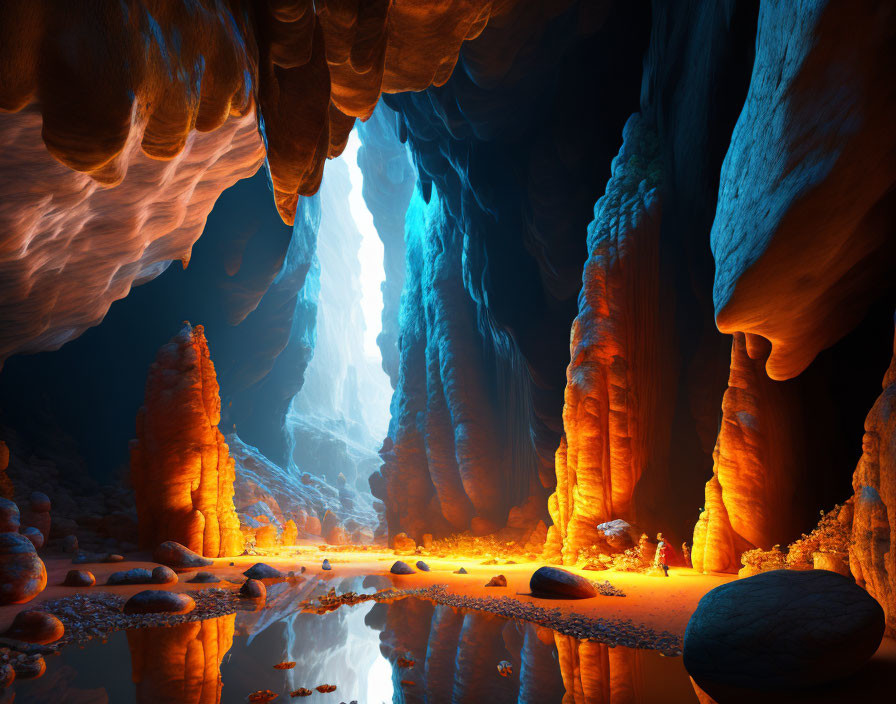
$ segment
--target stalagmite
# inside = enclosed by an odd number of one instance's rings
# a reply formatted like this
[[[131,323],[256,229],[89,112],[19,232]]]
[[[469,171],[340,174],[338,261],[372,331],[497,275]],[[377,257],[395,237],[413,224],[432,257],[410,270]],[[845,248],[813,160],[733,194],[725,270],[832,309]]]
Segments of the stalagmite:
[[[137,439],[131,442],[131,476],[136,496],[140,543],[147,548],[168,540],[173,540],[204,556],[215,557],[238,554],[241,550],[239,524],[233,502],[234,463],[222,434],[218,429],[221,405],[216,377],[202,326],[191,327],[187,322],[182,330],[160,349],[148,375],[144,405],[137,414]]]
[[[880,602],[885,611],[888,636],[896,636],[896,340],[894,340],[894,356],[883,380],[883,391],[866,418],[861,457],[853,477],[854,508],[849,560],[851,570],[858,583]]]
[[[745,551],[757,547],[767,550],[777,543],[785,544],[800,533],[793,526],[788,507],[796,491],[794,469],[799,464],[793,454],[795,450],[788,432],[788,405],[779,383],[769,379],[763,368],[770,349],[760,340],[737,333],[733,336],[729,384],[722,401],[722,421],[713,456],[713,475],[705,488],[705,505],[694,531],[692,560],[695,570],[710,572],[737,572],[740,567],[740,556]]]
[[[657,342],[660,337],[658,270],[660,206],[656,187],[659,170],[656,154],[656,139],[648,125],[637,114],[628,121],[623,134],[624,141],[605,195],[597,203],[588,236],[589,258],[585,266],[578,316],[572,328],[563,417],[565,435],[556,454],[557,490],[548,503],[554,524],[548,537],[549,552],[562,542],[563,563],[575,564],[580,549],[598,542],[596,525],[619,518],[635,523],[634,492],[644,468],[653,458],[656,448],[665,447],[663,424],[655,422],[660,395],[662,360]]]

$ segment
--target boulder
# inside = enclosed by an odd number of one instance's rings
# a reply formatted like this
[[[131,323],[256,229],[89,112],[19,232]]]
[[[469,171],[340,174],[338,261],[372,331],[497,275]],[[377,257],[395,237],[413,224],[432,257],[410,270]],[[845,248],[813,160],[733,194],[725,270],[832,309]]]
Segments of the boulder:
[[[426,572],[430,572],[430,568],[427,563],[421,560],[420,560],[416,562],[416,566],[418,570]]]
[[[189,569],[198,567],[209,566],[213,565],[213,560],[204,557],[175,541],[165,541],[157,546],[153,552],[153,561],[166,565],[175,569]]]
[[[0,497],[0,533],[11,532],[18,532],[20,527],[20,513],[17,505],[12,501],[6,498]]]
[[[256,547],[263,549],[272,548],[277,545],[277,530],[275,526],[270,524],[265,524],[258,528],[255,533],[255,537]]]
[[[329,528],[324,534],[325,541],[331,545],[345,545],[350,543],[350,537],[345,528],[341,523],[336,523]]]
[[[8,687],[14,682],[16,673],[12,666],[8,663],[0,663],[0,691]]]
[[[628,549],[633,547],[635,543],[632,537],[632,528],[629,523],[621,519],[617,519],[597,525],[597,529],[613,552],[623,552]]]
[[[149,584],[154,583],[153,574],[150,570],[143,568],[133,568],[129,570],[115,572],[109,575],[106,585],[111,586]]]
[[[587,580],[582,577],[561,568],[550,566],[543,566],[534,573],[530,580],[530,589],[533,596],[542,598],[581,599],[595,597],[597,592],[593,585]]]
[[[297,543],[298,533],[298,528],[295,522],[291,519],[283,523],[281,541],[283,545],[294,545]]]
[[[0,533],[0,605],[16,603],[25,603],[33,598],[45,588],[47,581],[47,573],[44,564],[38,556],[31,541],[17,532]]]
[[[63,624],[55,615],[41,611],[22,611],[16,615],[9,629],[4,633],[4,637],[20,641],[37,644],[47,644],[57,641],[64,635],[65,629]]]
[[[256,580],[271,579],[283,579],[284,575],[278,570],[264,563],[257,563],[243,573],[247,578]]]
[[[850,578],[824,570],[797,571],[775,570],[723,585],[712,590],[701,599],[687,626],[684,641],[684,665],[694,680],[755,689],[793,689],[813,686],[844,677],[858,670],[876,651],[884,634],[885,622],[882,607]]]
[[[209,572],[203,571],[196,573],[193,578],[186,581],[189,583],[219,583],[220,579],[215,575]]]
[[[498,575],[491,578],[489,582],[484,586],[488,587],[507,587],[507,581],[505,575]]]
[[[195,607],[195,601],[189,595],[165,590],[144,590],[132,596],[125,604],[123,610],[127,614],[166,613],[183,614],[191,612]]]
[[[266,587],[264,583],[256,579],[248,579],[240,588],[239,594],[242,598],[253,599],[266,599]]]
[[[327,571],[333,570],[331,564],[328,559],[324,559],[322,562],[322,570]]]
[[[15,680],[23,680],[36,679],[42,676],[46,670],[46,663],[43,657],[40,653],[34,653],[21,656],[12,663],[15,673]]]
[[[36,551],[42,548],[44,543],[44,537],[41,531],[37,527],[29,526],[21,529],[21,534],[30,540],[34,546]]]
[[[416,572],[408,564],[404,562],[399,560],[394,562],[390,569],[390,573],[398,575],[404,575],[413,574]]]
[[[94,585],[96,581],[95,576],[90,571],[82,570],[69,570],[64,581],[63,580],[62,586],[76,587],[89,587]]]
[[[50,513],[50,498],[44,493],[35,491],[30,494],[28,501],[28,507],[23,513],[23,520],[27,525],[35,527],[40,531],[44,538],[44,542],[49,539],[50,535],[51,522]]]
[[[416,548],[416,542],[405,533],[402,532],[395,535],[391,541],[393,549],[400,552],[413,552]]]
[[[156,584],[169,584],[176,583],[178,580],[177,574],[169,567],[161,565],[152,570],[152,582]]]
[[[460,574],[464,575],[468,574],[468,573],[463,566],[457,570],[453,572],[456,574]]]

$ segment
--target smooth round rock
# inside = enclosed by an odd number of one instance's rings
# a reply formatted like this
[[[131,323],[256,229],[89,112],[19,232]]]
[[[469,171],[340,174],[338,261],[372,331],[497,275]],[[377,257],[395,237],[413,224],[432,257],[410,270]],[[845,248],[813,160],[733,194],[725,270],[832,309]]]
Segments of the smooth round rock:
[[[594,586],[587,580],[582,577],[563,569],[550,566],[545,566],[538,569],[532,576],[530,580],[530,590],[533,596],[544,598],[573,599],[582,599],[595,597],[597,592]]]
[[[215,575],[209,572],[203,571],[196,573],[192,579],[186,580],[190,583],[219,583],[220,579]]]
[[[264,583],[256,579],[249,579],[240,587],[239,595],[244,598],[251,599],[266,599],[266,587]]]
[[[397,561],[391,566],[390,570],[391,574],[402,575],[414,574],[416,571],[403,561]]]
[[[165,541],[156,547],[153,553],[153,561],[177,569],[186,569],[207,566],[213,565],[213,560],[204,557],[191,550],[185,546],[175,541]]]
[[[23,603],[29,601],[47,586],[47,572],[44,564],[38,556],[32,543],[27,537],[17,533],[0,533],[0,604]]]
[[[332,569],[332,567],[328,559],[324,559],[322,563],[322,570],[327,571],[333,570]]]
[[[153,582],[153,573],[144,568],[133,568],[129,570],[115,572],[109,575],[106,585],[110,586],[131,585],[149,584]]]
[[[189,595],[165,590],[144,590],[134,595],[125,603],[123,611],[127,614],[162,613],[169,613],[182,614],[191,612],[195,607],[195,601]]]
[[[6,498],[0,497],[0,532],[18,532],[20,527],[20,512],[18,506],[12,501]]]
[[[55,615],[42,611],[22,611],[16,615],[9,629],[4,633],[4,637],[34,644],[46,644],[54,642],[63,636],[65,632],[64,624]]]
[[[22,529],[21,534],[30,540],[34,546],[36,551],[43,547],[44,541],[44,537],[41,531],[35,527],[30,526]]]
[[[283,579],[284,577],[283,573],[267,564],[263,563],[257,563],[243,573],[247,578],[256,580],[271,579]]]
[[[92,572],[85,570],[69,570],[62,584],[63,586],[76,587],[88,587],[92,586],[97,582]]]
[[[78,553],[79,547],[77,536],[71,534],[63,537],[62,546],[63,552],[68,553]]]
[[[430,568],[427,563],[421,560],[420,560],[416,562],[416,566],[418,570],[426,572],[430,572]]]
[[[30,494],[29,501],[30,510],[37,513],[45,513],[51,511],[51,502],[48,496],[44,492],[35,491]]]
[[[169,567],[161,565],[153,569],[152,574],[152,582],[156,584],[169,584],[176,583],[178,580],[177,574]]]
[[[882,607],[850,578],[824,570],[774,570],[714,588],[701,599],[687,626],[684,641],[684,666],[695,680],[753,689],[793,689],[813,686],[844,677],[858,670],[876,651],[884,635],[885,621]]]

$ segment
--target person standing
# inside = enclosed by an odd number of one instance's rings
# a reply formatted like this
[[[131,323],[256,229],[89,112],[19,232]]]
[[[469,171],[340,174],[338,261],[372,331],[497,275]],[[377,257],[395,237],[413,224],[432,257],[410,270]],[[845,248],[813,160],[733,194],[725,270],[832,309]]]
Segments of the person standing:
[[[663,533],[657,533],[657,546],[654,561],[654,567],[663,568],[665,578],[669,576],[668,571],[669,568],[667,563],[669,552],[668,546],[663,537]]]

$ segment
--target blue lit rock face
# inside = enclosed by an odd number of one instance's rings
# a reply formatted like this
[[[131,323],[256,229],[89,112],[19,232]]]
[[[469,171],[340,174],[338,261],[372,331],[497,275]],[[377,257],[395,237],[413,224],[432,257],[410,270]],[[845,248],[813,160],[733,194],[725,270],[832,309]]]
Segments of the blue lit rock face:
[[[802,372],[822,349],[826,349],[854,327],[881,291],[892,286],[892,266],[896,245],[892,234],[893,184],[896,180],[896,133],[891,129],[896,108],[892,69],[896,57],[892,39],[893,7],[820,0],[806,3],[761,3],[756,58],[748,95],[722,169],[719,204],[710,242],[717,266],[713,292],[719,329],[726,332],[739,331],[763,336],[773,343],[766,370],[773,379],[788,379]]]
[[[389,436],[383,448],[384,469],[370,478],[374,494],[385,501],[389,534],[403,531],[419,540],[423,532],[490,531],[507,527],[509,536],[525,539],[545,513],[545,498],[555,481],[553,456],[559,442],[564,370],[568,362],[568,328],[574,316],[585,252],[582,235],[626,117],[637,108],[637,84],[648,22],[639,9],[618,8],[598,17],[577,5],[548,19],[535,12],[513,28],[488,27],[478,39],[465,44],[456,70],[444,87],[386,97],[387,104],[399,113],[399,135],[409,142],[420,185],[408,212],[405,241],[407,266],[400,318],[400,363]],[[595,73],[603,77],[591,90],[582,90],[575,76]],[[627,67],[609,76],[599,67],[609,65]]]

